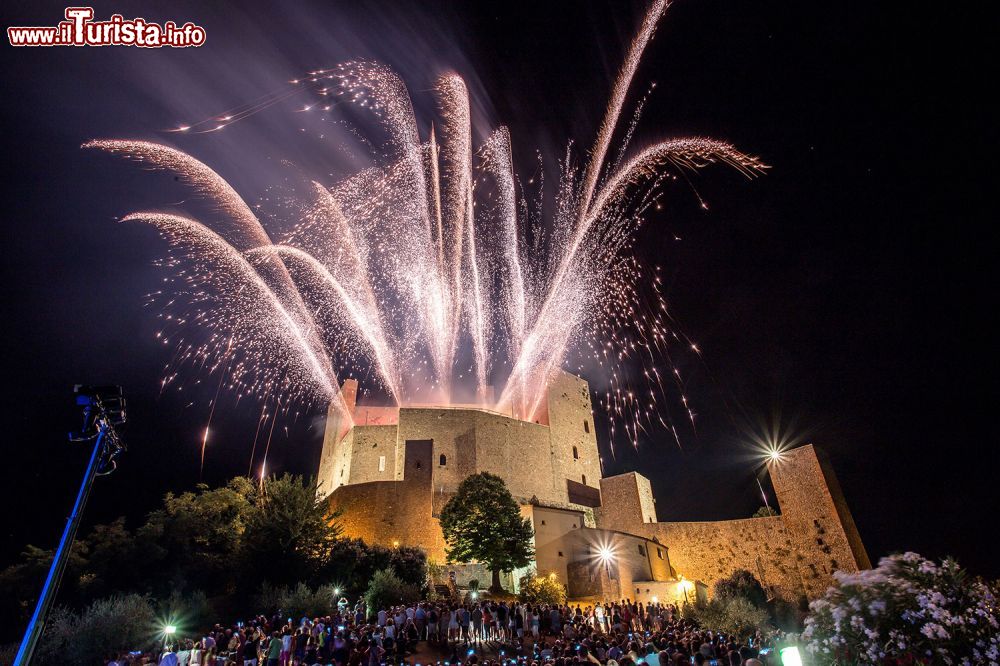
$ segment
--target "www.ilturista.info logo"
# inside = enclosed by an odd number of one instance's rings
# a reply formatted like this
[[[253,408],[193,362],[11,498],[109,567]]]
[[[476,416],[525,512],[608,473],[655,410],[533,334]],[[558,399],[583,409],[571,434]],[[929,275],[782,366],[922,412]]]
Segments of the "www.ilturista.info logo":
[[[188,21],[179,27],[174,21],[168,21],[161,25],[149,22],[142,18],[126,19],[121,15],[113,14],[108,21],[93,21],[94,11],[92,7],[67,7],[65,11],[65,20],[52,27],[7,27],[10,44],[17,47],[26,46],[42,47],[63,46],[135,46],[145,48],[173,47],[178,48],[202,46],[206,39],[206,30]]]

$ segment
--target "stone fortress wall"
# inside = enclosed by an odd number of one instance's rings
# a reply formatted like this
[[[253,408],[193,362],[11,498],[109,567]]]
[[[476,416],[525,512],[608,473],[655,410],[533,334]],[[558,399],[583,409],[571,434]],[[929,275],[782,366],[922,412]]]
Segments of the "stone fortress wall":
[[[870,568],[870,563],[833,472],[820,451],[810,444],[784,452],[781,459],[767,463],[780,510],[778,516],[706,522],[657,522],[648,480],[635,472],[602,479],[602,504],[596,523],[655,539],[669,547],[671,563],[685,578],[702,581],[709,585],[738,569],[747,569],[778,596],[790,600],[818,597],[833,581],[833,572],[838,570],[853,571]]]
[[[371,408],[355,406],[357,383],[349,379],[342,390],[356,423],[341,423],[336,412],[329,413],[318,477],[319,490],[339,514],[345,535],[389,546],[403,544],[424,547],[430,560],[445,563],[445,546],[437,516],[466,476],[485,471],[502,477],[535,529],[536,569],[540,575],[553,575],[568,585],[571,597],[626,597],[642,600],[690,598],[737,568],[749,569],[775,594],[791,601],[818,596],[830,583],[835,569],[851,571],[871,567],[834,474],[818,450],[810,445],[791,450],[768,466],[781,511],[780,516],[709,522],[658,522],[649,480],[635,472],[603,479],[587,382],[568,373],[560,373],[549,385],[542,411],[532,423],[482,408],[434,407]],[[613,567],[595,556],[602,547],[614,551]]]
[[[598,497],[601,469],[588,386],[584,380],[563,372],[550,383],[543,408],[534,423],[482,408],[430,407],[399,407],[394,413],[380,412],[380,421],[390,425],[355,425],[344,429],[335,410],[329,412],[318,476],[319,491],[329,496],[332,507],[340,510],[345,534],[378,543],[418,544],[426,548],[430,558],[444,562],[444,546],[437,520],[440,510],[467,476],[486,471],[502,477],[516,499],[526,507],[533,503],[590,513],[591,507],[575,502],[588,491],[576,490],[571,498],[569,481],[589,489],[590,497]],[[357,382],[347,379],[342,392],[353,415],[365,414],[367,408],[356,406]],[[410,453],[417,442],[430,442],[430,450]],[[422,514],[420,519],[411,525],[408,515]],[[423,473],[411,479],[418,462]]]

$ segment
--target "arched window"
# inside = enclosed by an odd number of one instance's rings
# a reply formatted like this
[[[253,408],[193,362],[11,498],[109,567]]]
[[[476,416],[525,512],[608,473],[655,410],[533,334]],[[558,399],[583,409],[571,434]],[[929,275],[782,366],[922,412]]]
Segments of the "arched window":
[[[572,449],[574,459],[579,459],[579,456],[578,449],[575,445]]]
[[[439,458],[439,465],[442,466],[446,466],[447,460],[447,459],[446,455],[442,453]]]
[[[588,420],[584,420],[584,429],[585,433],[589,434],[590,432],[589,422]]]

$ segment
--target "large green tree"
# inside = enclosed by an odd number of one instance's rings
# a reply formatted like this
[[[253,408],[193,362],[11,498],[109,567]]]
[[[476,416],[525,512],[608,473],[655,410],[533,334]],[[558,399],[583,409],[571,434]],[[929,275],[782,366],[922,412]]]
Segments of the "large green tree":
[[[257,486],[244,477],[237,477],[222,487],[212,489],[200,483],[194,492],[168,493],[164,498],[162,507],[151,512],[146,521],[136,532],[138,546],[155,574],[157,593],[177,589],[200,589],[212,593],[228,593],[240,578],[236,567],[247,522],[254,511]]]
[[[276,584],[288,584],[312,580],[330,559],[341,531],[333,516],[329,515],[327,503],[318,496],[315,479],[286,474],[279,477],[272,477],[266,481],[255,505],[248,515],[243,538],[243,552],[249,573]]]
[[[528,564],[533,554],[533,531],[529,520],[522,518],[519,507],[501,477],[485,472],[467,477],[460,485],[457,492],[442,509],[440,523],[447,545],[446,554],[450,562],[466,562],[477,561],[485,563],[492,572],[491,591],[500,592],[500,572],[508,572]]]

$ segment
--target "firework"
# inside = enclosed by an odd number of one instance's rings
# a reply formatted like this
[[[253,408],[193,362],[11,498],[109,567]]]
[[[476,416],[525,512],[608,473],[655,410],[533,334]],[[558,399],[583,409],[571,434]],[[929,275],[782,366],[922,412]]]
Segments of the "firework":
[[[177,214],[133,213],[125,221],[143,221],[157,228],[170,246],[168,288],[154,296],[175,334],[176,357],[164,381],[172,381],[185,363],[221,373],[212,410],[223,387],[264,401],[254,445],[280,410],[297,401],[340,401],[339,377],[349,371],[369,370],[384,393],[398,405],[473,402],[530,421],[538,415],[548,380],[557,369],[589,354],[605,375],[607,388],[599,401],[619,426],[633,445],[651,427],[665,427],[681,442],[663,395],[675,385],[685,417],[694,424],[679,372],[670,360],[670,347],[678,343],[699,351],[671,325],[660,291],[659,276],[629,254],[636,232],[664,183],[679,174],[722,162],[751,178],[766,166],[725,143],[705,138],[668,139],[629,154],[628,147],[642,104],[637,109],[614,161],[606,161],[637,66],[668,3],[658,0],[649,9],[619,73],[589,161],[578,170],[568,147],[552,201],[543,206],[544,185],[528,193],[514,171],[510,132],[501,126],[480,146],[474,146],[468,89],[460,76],[446,73],[435,85],[438,119],[422,136],[409,93],[399,76],[378,63],[352,62],[310,73],[309,82],[324,85],[318,92],[371,117],[385,137],[374,165],[336,184],[312,183],[293,230],[276,241],[237,192],[208,166],[181,151],[148,141],[100,140],[84,144],[172,172],[217,206],[219,214],[209,225]],[[216,119],[224,125],[206,130],[208,120],[183,126],[212,132],[291,96],[281,91]],[[630,377],[619,366],[633,360],[643,366],[639,377]]]

